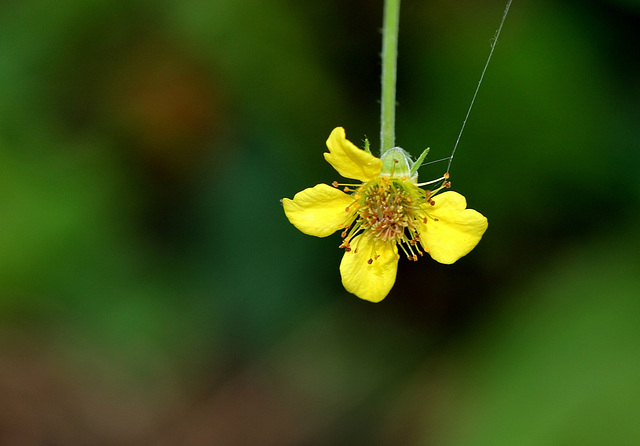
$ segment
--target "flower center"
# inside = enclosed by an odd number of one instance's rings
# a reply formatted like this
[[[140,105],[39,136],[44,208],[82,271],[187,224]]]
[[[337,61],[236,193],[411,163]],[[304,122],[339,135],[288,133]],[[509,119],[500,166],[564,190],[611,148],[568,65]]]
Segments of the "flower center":
[[[382,176],[379,181],[373,183],[363,190],[361,205],[359,209],[359,216],[362,221],[361,228],[368,232],[368,237],[384,242],[390,242],[401,243],[405,237],[405,230],[416,231],[415,212],[418,210],[411,195],[400,183]]]
[[[342,234],[344,240],[341,246],[350,251],[349,241],[359,233],[373,241],[374,245],[378,243],[389,244],[398,244],[410,260],[417,260],[418,256],[423,254],[418,247],[419,235],[417,231],[419,221],[425,218],[421,205],[425,203],[429,193],[416,186],[412,181],[405,177],[397,178],[392,178],[381,176],[359,187],[353,195],[356,202],[350,207],[351,214],[350,221],[355,220],[355,224],[347,226]],[[377,258],[373,254],[372,259]]]

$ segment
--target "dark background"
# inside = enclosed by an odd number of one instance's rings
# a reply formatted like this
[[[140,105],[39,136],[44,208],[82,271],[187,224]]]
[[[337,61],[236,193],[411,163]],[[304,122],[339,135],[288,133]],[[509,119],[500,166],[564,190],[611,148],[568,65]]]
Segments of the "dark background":
[[[388,298],[375,306],[343,291],[338,274],[340,237],[317,239],[300,234],[284,217],[279,200],[318,183],[340,179],[321,156],[331,129],[344,125],[348,138],[360,145],[366,135],[378,147],[381,1],[207,0],[65,0],[5,0],[0,3],[0,445],[519,445],[636,445],[640,443],[640,232],[638,228],[640,193],[640,1],[515,0],[451,169],[453,188],[489,219],[489,229],[474,251],[450,267],[425,259],[416,263],[400,260],[398,281]],[[431,146],[430,160],[449,156],[503,12],[504,2],[468,0],[405,1],[402,6],[399,53],[397,143],[415,155]],[[423,181],[442,175],[443,163],[421,169]]]

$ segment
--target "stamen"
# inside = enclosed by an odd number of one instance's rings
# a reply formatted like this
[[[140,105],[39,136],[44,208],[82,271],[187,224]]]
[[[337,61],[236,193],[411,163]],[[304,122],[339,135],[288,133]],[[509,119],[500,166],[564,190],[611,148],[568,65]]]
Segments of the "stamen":
[[[358,253],[358,246],[351,246],[349,242],[360,235],[368,238],[371,243],[371,252],[366,263],[370,265],[381,256],[376,251],[379,242],[385,245],[397,244],[409,260],[416,261],[418,257],[424,255],[421,249],[418,225],[427,223],[427,217],[424,212],[423,207],[426,202],[435,205],[434,201],[430,199],[432,192],[421,189],[409,178],[397,178],[382,176],[364,184],[359,185],[352,196],[355,201],[345,209],[348,214],[341,235],[343,242],[341,246],[348,252]],[[353,189],[345,187],[344,191],[352,191]]]
[[[442,180],[446,180],[450,177],[449,176],[448,174],[445,174],[441,177],[427,182],[419,183],[416,185],[421,187],[423,186],[436,183]]]
[[[346,186],[352,188],[350,187],[357,188],[361,188],[363,184],[361,183],[356,184],[344,183],[339,183],[338,181],[334,181],[330,184],[332,184],[332,186],[337,188],[341,186]]]

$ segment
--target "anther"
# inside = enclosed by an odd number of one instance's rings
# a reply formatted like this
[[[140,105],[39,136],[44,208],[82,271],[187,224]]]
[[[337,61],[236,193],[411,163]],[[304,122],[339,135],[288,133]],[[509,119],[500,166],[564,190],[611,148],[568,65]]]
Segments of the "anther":
[[[340,187],[339,186],[339,185],[338,181],[333,180],[335,181],[332,182],[332,186],[336,188]]]
[[[373,259],[369,258],[371,259],[368,259],[367,263],[369,264],[369,265],[373,263]]]

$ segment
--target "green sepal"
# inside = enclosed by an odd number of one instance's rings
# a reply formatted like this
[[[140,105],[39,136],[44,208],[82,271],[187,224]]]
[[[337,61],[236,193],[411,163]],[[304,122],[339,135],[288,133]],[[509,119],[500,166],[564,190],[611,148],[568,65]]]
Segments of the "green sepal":
[[[417,171],[426,157],[430,150],[430,148],[426,148],[419,157],[412,165],[410,171],[411,176],[417,175]]]
[[[386,151],[381,158],[383,165],[380,174],[392,178],[400,178],[404,177],[408,178],[412,178],[411,168],[412,162],[409,153],[397,146]]]

